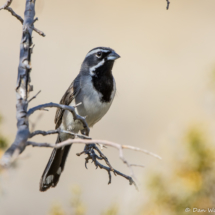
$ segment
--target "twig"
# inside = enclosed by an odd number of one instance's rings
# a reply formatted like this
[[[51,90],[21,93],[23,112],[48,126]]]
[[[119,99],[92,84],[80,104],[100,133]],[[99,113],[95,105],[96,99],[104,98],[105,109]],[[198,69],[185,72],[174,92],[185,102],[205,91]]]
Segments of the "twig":
[[[163,159],[161,157],[156,154],[153,153],[143,149],[136,147],[125,145],[120,146],[124,149],[128,149],[136,151],[139,151],[152,156],[159,159]]]
[[[8,8],[4,8],[4,9],[9,11],[12,15],[12,16],[16,17],[23,25],[23,21],[22,17],[15,13],[11,7],[6,7]]]
[[[67,140],[57,144],[43,143],[39,143],[28,141],[27,140],[26,146],[30,145],[34,147],[42,147],[59,148],[63,147],[67,145],[76,144],[91,144],[91,145],[95,143],[101,144],[106,146],[110,146],[118,149],[119,151],[119,156],[120,158],[128,167],[130,169],[131,177],[127,176],[125,177],[125,175],[113,169],[109,163],[109,161],[104,159],[105,155],[104,157],[100,155],[102,157],[97,156],[91,149],[94,148],[95,150],[95,147],[90,147],[90,149],[86,149],[82,152],[77,154],[79,156],[83,154],[88,154],[85,165],[87,163],[89,159],[92,159],[95,165],[108,171],[109,177],[109,181],[110,183],[111,179],[110,171],[114,171],[113,172],[126,178],[130,181],[130,184],[136,184],[132,182],[135,177],[132,167],[136,164],[131,164],[124,158],[123,153],[123,149],[129,149],[142,152],[155,157],[161,159],[161,157],[155,154],[139,148],[127,145],[121,145],[117,143],[112,142],[103,140],[90,140],[84,139],[86,140],[80,139],[69,139]],[[105,160],[109,167],[106,167],[99,163],[96,159]]]
[[[34,24],[37,20],[38,22],[38,17],[36,17],[33,22],[32,24]]]
[[[0,9],[4,9],[7,10],[15,17],[23,24],[24,21],[23,21],[22,17],[15,13],[12,8],[8,7],[3,8],[3,5]],[[47,36],[43,33],[45,32],[43,32],[38,29],[34,27],[32,27],[33,30],[40,35],[44,37]],[[39,19],[36,18],[33,22],[33,23],[37,20]]]
[[[75,108],[81,105],[82,103],[83,102],[79,102],[79,103],[74,105],[73,107]]]
[[[144,169],[145,166],[144,165],[134,164],[130,164],[130,166],[143,167]]]
[[[159,159],[163,159],[161,157],[157,155],[146,150],[145,150],[135,147],[127,145],[121,145],[117,143],[112,142],[104,140],[97,140],[91,139],[93,140],[81,139],[68,139],[68,140],[61,142],[57,144],[43,143],[38,143],[29,141],[28,140],[27,145],[31,145],[35,147],[42,147],[57,148],[57,149],[68,145],[75,144],[91,144],[96,143],[101,144],[106,146],[110,146],[118,149],[119,151],[120,158],[123,157],[122,149],[128,149],[145,153]]]
[[[38,29],[34,27],[33,30],[40,35],[44,37],[47,36],[43,33],[45,32],[43,32]]]
[[[58,108],[62,108],[62,109],[70,111],[72,113],[74,120],[78,120],[82,122],[84,130],[85,130],[85,135],[88,136],[90,130],[86,122],[85,117],[79,116],[81,115],[76,114],[75,109],[75,107],[65,105],[54,103],[50,102],[52,103],[48,103],[36,106],[36,107],[30,109],[27,114],[28,116],[28,117],[36,111],[39,110],[46,108],[51,108],[53,107]]]
[[[35,131],[31,133],[29,138],[31,138],[37,135],[42,135],[44,136],[54,134],[65,133],[73,135],[75,137],[77,137],[83,139],[92,139],[88,136],[87,136],[79,134],[69,131],[63,130],[59,128],[55,130],[44,131],[40,130]]]
[[[71,134],[77,137],[87,139],[92,139],[86,136],[88,135],[90,130],[86,122],[85,117],[79,116],[81,115],[76,114],[75,109],[76,107],[69,106],[53,103],[49,103],[32,108],[27,112],[28,101],[26,100],[20,99],[17,101],[21,102],[17,104],[17,110],[19,110],[20,117],[19,120],[20,120],[19,124],[22,123],[26,128],[17,133],[17,136],[15,140],[11,146],[7,150],[3,156],[1,160],[1,165],[6,166],[10,165],[19,155],[20,154],[25,150],[28,138],[29,138],[38,134],[46,135],[54,133],[61,132],[61,130],[57,131],[49,131],[47,132],[43,131],[39,131],[33,132],[33,134],[30,133],[28,125],[29,116],[38,110],[47,110],[44,108],[49,108],[54,107],[61,108],[70,111],[73,115],[74,120],[78,120],[82,122],[83,126],[82,135],[72,133],[73,132],[67,131],[62,131],[62,132]],[[75,106],[80,105],[79,103]],[[25,108],[24,110],[21,108]]]
[[[28,100],[28,104],[29,103],[38,96],[38,94],[42,91],[40,90],[37,94],[30,99]]]
[[[12,0],[8,0],[1,8],[0,6],[0,10],[4,9],[10,6],[12,2]]]
[[[127,145],[121,145],[117,143],[112,142],[104,140],[87,140],[73,139],[68,139],[68,140],[61,142],[56,145],[55,145],[48,143],[44,143],[28,142],[27,145],[30,145],[40,147],[44,147],[57,148],[57,149],[65,146],[68,145],[75,143],[84,144],[91,144],[96,143],[107,146],[110,146],[118,149],[120,153],[122,153],[122,149],[128,149],[136,151],[139,151],[144,153],[148,155],[150,155],[158,159],[162,159],[161,157],[156,154],[143,149]],[[64,132],[68,132],[72,134],[74,133],[68,131],[64,131]],[[37,131],[43,133],[43,132],[47,133],[44,131]],[[85,139],[86,139],[89,137],[85,136],[84,135]],[[62,132],[63,132],[63,130],[59,130]],[[57,132],[55,129],[54,132],[55,130],[57,134]],[[49,130],[48,132],[50,132]],[[82,134],[81,136],[83,136]]]
[[[167,9],[168,10],[169,9],[170,1],[168,0],[166,0],[167,4],[166,10]]]

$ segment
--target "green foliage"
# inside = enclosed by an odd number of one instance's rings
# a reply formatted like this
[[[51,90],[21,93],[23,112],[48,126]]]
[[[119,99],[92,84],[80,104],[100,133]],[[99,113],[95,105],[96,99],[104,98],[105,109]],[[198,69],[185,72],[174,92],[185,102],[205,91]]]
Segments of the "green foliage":
[[[69,214],[64,211],[61,206],[57,203],[52,206],[50,211],[49,215],[86,215],[86,208],[82,200],[81,199],[82,192],[79,186],[75,185],[77,186],[73,186],[71,190],[72,195],[71,202],[71,207],[70,212]],[[118,206],[115,204],[112,205],[112,206],[102,213],[102,215],[118,215]]]
[[[79,186],[73,186],[72,189],[72,195],[73,193],[72,197],[73,196],[71,200],[71,204],[73,212],[72,214],[75,215],[85,215],[86,213],[85,214],[86,210],[85,207],[81,199],[81,196],[82,192]]]
[[[6,138],[0,133],[0,153],[1,155],[1,151],[5,149],[8,145],[8,142]],[[2,117],[0,114],[0,125],[2,122]]]
[[[8,145],[8,141],[1,133],[0,136],[0,151],[2,149],[6,149]]]
[[[8,145],[8,141],[2,134],[1,132],[0,135],[0,158],[1,158],[4,152],[4,151]],[[0,125],[2,122],[2,117],[0,114]],[[0,195],[2,193],[2,189],[0,185]],[[0,166],[0,175],[2,173],[2,169]]]
[[[180,156],[175,156],[173,153],[173,161],[171,163],[167,173],[158,174],[156,169],[155,173],[151,173],[148,179],[148,187],[149,195],[145,191],[143,195],[148,197],[147,201],[136,214],[141,215],[186,215],[193,214],[193,208],[204,209],[207,210],[203,213],[206,215],[212,214],[206,209],[215,207],[214,206],[215,200],[214,192],[215,194],[215,153],[215,149],[207,138],[203,130],[198,127],[191,127],[182,139],[179,147],[177,147],[177,155],[180,154]],[[71,201],[71,215],[85,215],[86,211],[85,207],[81,200],[81,192],[80,187],[76,186],[72,188],[72,193],[73,197]],[[118,215],[119,213],[118,205],[113,205],[102,213],[102,215]],[[67,214],[58,209],[59,212],[52,213],[51,215],[67,215]],[[188,212],[184,211],[187,207],[191,210]]]
[[[203,208],[213,208],[214,206],[215,176],[214,178],[215,169],[214,164],[215,158],[214,153],[214,149],[206,138],[203,131],[197,127],[193,127],[188,131],[183,140],[185,151],[183,158],[180,160],[175,158],[171,170],[170,168],[171,175],[159,174],[151,174],[148,185],[149,193],[149,198],[147,203],[141,210],[139,214],[156,215],[174,215],[193,214],[193,208],[205,209]],[[185,212],[185,208],[190,208],[190,212]],[[212,214],[207,211],[203,214]],[[177,153],[181,153],[179,149]]]
[[[77,186],[73,186],[71,190],[72,194],[71,205],[71,213],[68,214],[75,215],[84,215],[86,214],[86,210],[84,204],[81,199],[82,192],[79,186],[75,185]],[[51,209],[49,214],[52,215],[68,215],[62,208],[59,204],[54,204]]]
[[[63,210],[60,204],[56,203],[54,204],[52,205],[54,206],[52,206],[49,214],[52,215],[66,215],[66,214]]]

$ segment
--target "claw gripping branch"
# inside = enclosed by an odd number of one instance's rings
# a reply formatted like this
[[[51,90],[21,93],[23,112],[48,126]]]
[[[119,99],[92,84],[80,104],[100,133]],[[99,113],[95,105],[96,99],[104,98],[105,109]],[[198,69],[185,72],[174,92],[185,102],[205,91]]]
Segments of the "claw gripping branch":
[[[108,184],[111,184],[111,172],[113,172],[115,176],[119,175],[127,179],[128,180],[130,185],[134,184],[134,185],[137,189],[137,186],[132,177],[126,175],[114,169],[113,168],[109,162],[107,157],[101,152],[95,144],[88,144],[90,145],[86,145],[84,151],[81,152],[76,154],[78,156],[83,155],[81,154],[86,154],[87,156],[85,159],[85,166],[87,170],[87,162],[88,164],[89,160],[93,160],[92,161],[96,167],[96,169],[98,168],[106,170],[108,173],[109,179]],[[102,165],[98,160],[103,160],[106,162],[107,166]],[[97,155],[95,151],[97,151],[98,152],[100,156]]]

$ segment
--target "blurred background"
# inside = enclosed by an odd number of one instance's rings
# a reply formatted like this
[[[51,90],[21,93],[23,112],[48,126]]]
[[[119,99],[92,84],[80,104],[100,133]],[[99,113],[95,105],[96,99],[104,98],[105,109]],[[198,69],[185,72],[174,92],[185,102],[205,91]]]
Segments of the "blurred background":
[[[215,0],[188,0],[172,1],[167,12],[165,0],[111,0],[107,1],[95,0],[54,0],[36,0],[36,16],[40,19],[34,25],[46,34],[44,38],[33,32],[34,52],[32,56],[32,67],[31,78],[34,89],[32,96],[42,89],[41,94],[30,103],[30,107],[47,102],[59,102],[66,89],[78,73],[83,59],[89,50],[98,46],[112,47],[121,57],[115,64],[113,72],[117,85],[117,94],[111,108],[104,118],[91,129],[91,137],[98,139],[103,139],[143,148],[158,154],[164,159],[160,160],[137,152],[125,151],[125,156],[131,163],[142,164],[145,168],[133,167],[138,180],[139,192],[123,178],[113,176],[111,185],[107,185],[108,179],[106,171],[97,169],[90,163],[87,171],[84,166],[84,156],[77,158],[76,153],[82,151],[83,145],[73,145],[65,169],[57,187],[44,193],[39,192],[39,181],[51,152],[49,148],[27,148],[12,169],[0,171],[0,215],[26,215],[47,214],[52,215],[87,214],[122,215],[135,214],[170,215],[193,214],[184,210],[187,208],[200,208],[215,207],[214,196],[215,169],[214,165],[215,153],[215,29]],[[2,117],[0,131],[0,157],[7,144],[11,144],[16,134],[15,88],[19,58],[19,46],[21,38],[22,26],[9,12],[2,10],[0,14],[1,32],[0,37],[0,113]],[[36,124],[36,129],[54,129],[54,119],[55,109],[44,113],[38,112],[31,117],[31,122]],[[124,174],[129,174],[128,168],[121,162],[115,149],[109,148],[103,151],[113,166]],[[14,0],[11,6],[23,18],[25,0]],[[35,141],[47,141],[54,144],[56,135],[45,137],[35,137]],[[4,4],[6,0],[0,0],[0,5]]]

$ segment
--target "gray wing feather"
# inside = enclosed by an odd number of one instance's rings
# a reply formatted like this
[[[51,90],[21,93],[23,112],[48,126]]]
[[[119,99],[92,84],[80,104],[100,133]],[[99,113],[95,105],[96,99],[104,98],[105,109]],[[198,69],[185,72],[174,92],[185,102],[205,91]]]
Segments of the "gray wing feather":
[[[71,84],[65,93],[60,101],[60,104],[69,105],[77,95],[80,91],[80,76],[79,74]],[[55,129],[56,129],[60,126],[62,122],[62,118],[64,113],[64,110],[60,108],[58,108],[55,115],[55,119],[54,121],[56,125],[55,124]]]

